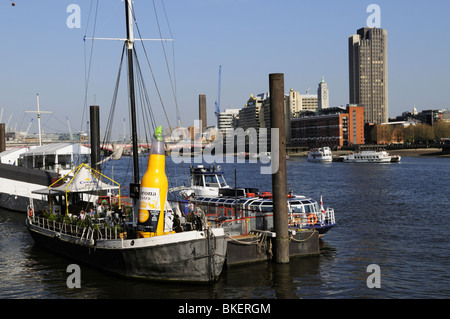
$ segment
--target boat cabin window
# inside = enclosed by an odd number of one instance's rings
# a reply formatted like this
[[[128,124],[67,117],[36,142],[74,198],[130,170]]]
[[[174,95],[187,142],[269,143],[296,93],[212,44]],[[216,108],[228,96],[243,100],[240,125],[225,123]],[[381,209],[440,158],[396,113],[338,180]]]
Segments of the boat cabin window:
[[[63,168],[70,168],[71,162],[71,158],[70,154],[67,154],[63,155],[58,155],[58,165],[59,163],[62,167]]]
[[[273,210],[273,206],[271,205],[261,205],[260,210],[263,212],[272,212]]]
[[[223,176],[221,175],[217,175],[218,180],[220,185],[220,187],[224,187],[228,185],[227,184]]]
[[[216,175],[205,175],[205,186],[216,187],[220,186],[219,185],[217,182]]]
[[[313,213],[318,212],[318,203],[312,200],[313,201],[309,201],[305,200],[300,202],[304,205],[304,212],[308,214],[309,213]]]
[[[44,162],[44,156],[40,155],[37,155],[36,157],[35,155],[34,168],[43,168]]]
[[[203,180],[202,175],[194,175],[193,180],[193,185],[196,186],[204,186],[203,184]]]
[[[25,167],[29,168],[33,168],[33,157],[31,156],[26,156],[25,159]]]
[[[46,155],[45,158],[45,168],[46,170],[50,170],[54,168],[56,155]]]
[[[305,212],[304,207],[303,205],[291,205],[291,212],[294,213],[303,213]]]

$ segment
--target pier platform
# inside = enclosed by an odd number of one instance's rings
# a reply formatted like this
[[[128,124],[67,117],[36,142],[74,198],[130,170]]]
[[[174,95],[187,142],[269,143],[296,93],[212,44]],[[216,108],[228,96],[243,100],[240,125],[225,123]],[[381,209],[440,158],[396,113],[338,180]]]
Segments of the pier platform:
[[[234,237],[228,238],[226,265],[228,267],[236,266],[244,264],[260,262],[271,261],[275,252],[274,240],[276,236],[276,232],[266,231],[253,231],[252,233],[245,236]],[[315,255],[319,254],[319,232],[312,230],[303,230],[294,232],[290,231],[289,252],[291,257],[297,257]]]

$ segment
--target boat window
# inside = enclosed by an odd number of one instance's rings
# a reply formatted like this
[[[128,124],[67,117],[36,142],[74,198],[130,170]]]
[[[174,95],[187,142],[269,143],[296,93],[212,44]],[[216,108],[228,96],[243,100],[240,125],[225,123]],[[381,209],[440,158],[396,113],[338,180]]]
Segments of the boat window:
[[[34,168],[43,168],[44,162],[44,157],[42,155],[39,155],[35,156],[35,159]]]
[[[62,155],[58,155],[58,164],[59,164],[63,167],[61,168],[66,168],[66,169],[70,168],[71,162],[71,158],[70,154],[66,154]]]
[[[213,205],[209,205],[211,206],[206,206],[208,209],[208,213],[211,214],[217,214],[217,207]]]
[[[194,175],[194,179],[193,184],[195,186],[204,186],[203,184],[203,180],[202,175]]]
[[[314,212],[314,210],[312,206],[313,205],[306,205],[304,206],[305,212],[306,213],[308,213],[306,214]]]
[[[261,205],[260,210],[264,212],[271,212],[273,211],[273,207],[272,205],[268,206],[270,205]]]
[[[55,163],[56,155],[48,155],[46,156],[45,157],[45,169],[49,170],[54,168]]]
[[[28,156],[24,158],[26,159],[25,162],[25,167],[29,168],[33,168],[33,158],[32,156]]]
[[[219,186],[217,182],[216,176],[214,175],[206,175],[204,176],[205,178],[205,186],[210,186],[217,187]]]
[[[294,205],[296,206],[291,206],[292,212],[295,213],[304,213],[304,209],[303,205]]]
[[[218,180],[220,185],[220,187],[224,187],[228,185],[227,184],[223,176],[221,175],[217,175]]]

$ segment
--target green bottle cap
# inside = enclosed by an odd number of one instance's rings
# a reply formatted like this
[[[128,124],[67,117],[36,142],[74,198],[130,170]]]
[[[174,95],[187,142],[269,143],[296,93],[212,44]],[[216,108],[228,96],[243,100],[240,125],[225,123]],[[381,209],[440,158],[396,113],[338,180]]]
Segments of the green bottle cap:
[[[156,140],[161,141],[162,141],[162,126],[159,126],[155,131],[154,135],[156,139]]]

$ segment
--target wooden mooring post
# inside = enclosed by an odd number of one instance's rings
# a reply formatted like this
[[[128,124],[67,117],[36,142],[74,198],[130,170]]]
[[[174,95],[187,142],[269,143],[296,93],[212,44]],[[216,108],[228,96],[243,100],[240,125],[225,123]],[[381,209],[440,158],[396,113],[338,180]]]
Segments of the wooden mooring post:
[[[271,142],[272,147],[271,151],[272,157],[272,163],[276,160],[275,156],[278,156],[278,169],[272,173],[273,212],[274,220],[274,226],[276,234],[274,252],[275,262],[280,263],[289,263],[289,237],[288,226],[287,203],[287,187],[286,164],[285,120],[284,97],[284,74],[280,73],[269,74],[270,109],[271,123],[271,129],[278,129],[278,134],[271,134],[272,139],[278,135],[278,141],[275,140]]]

